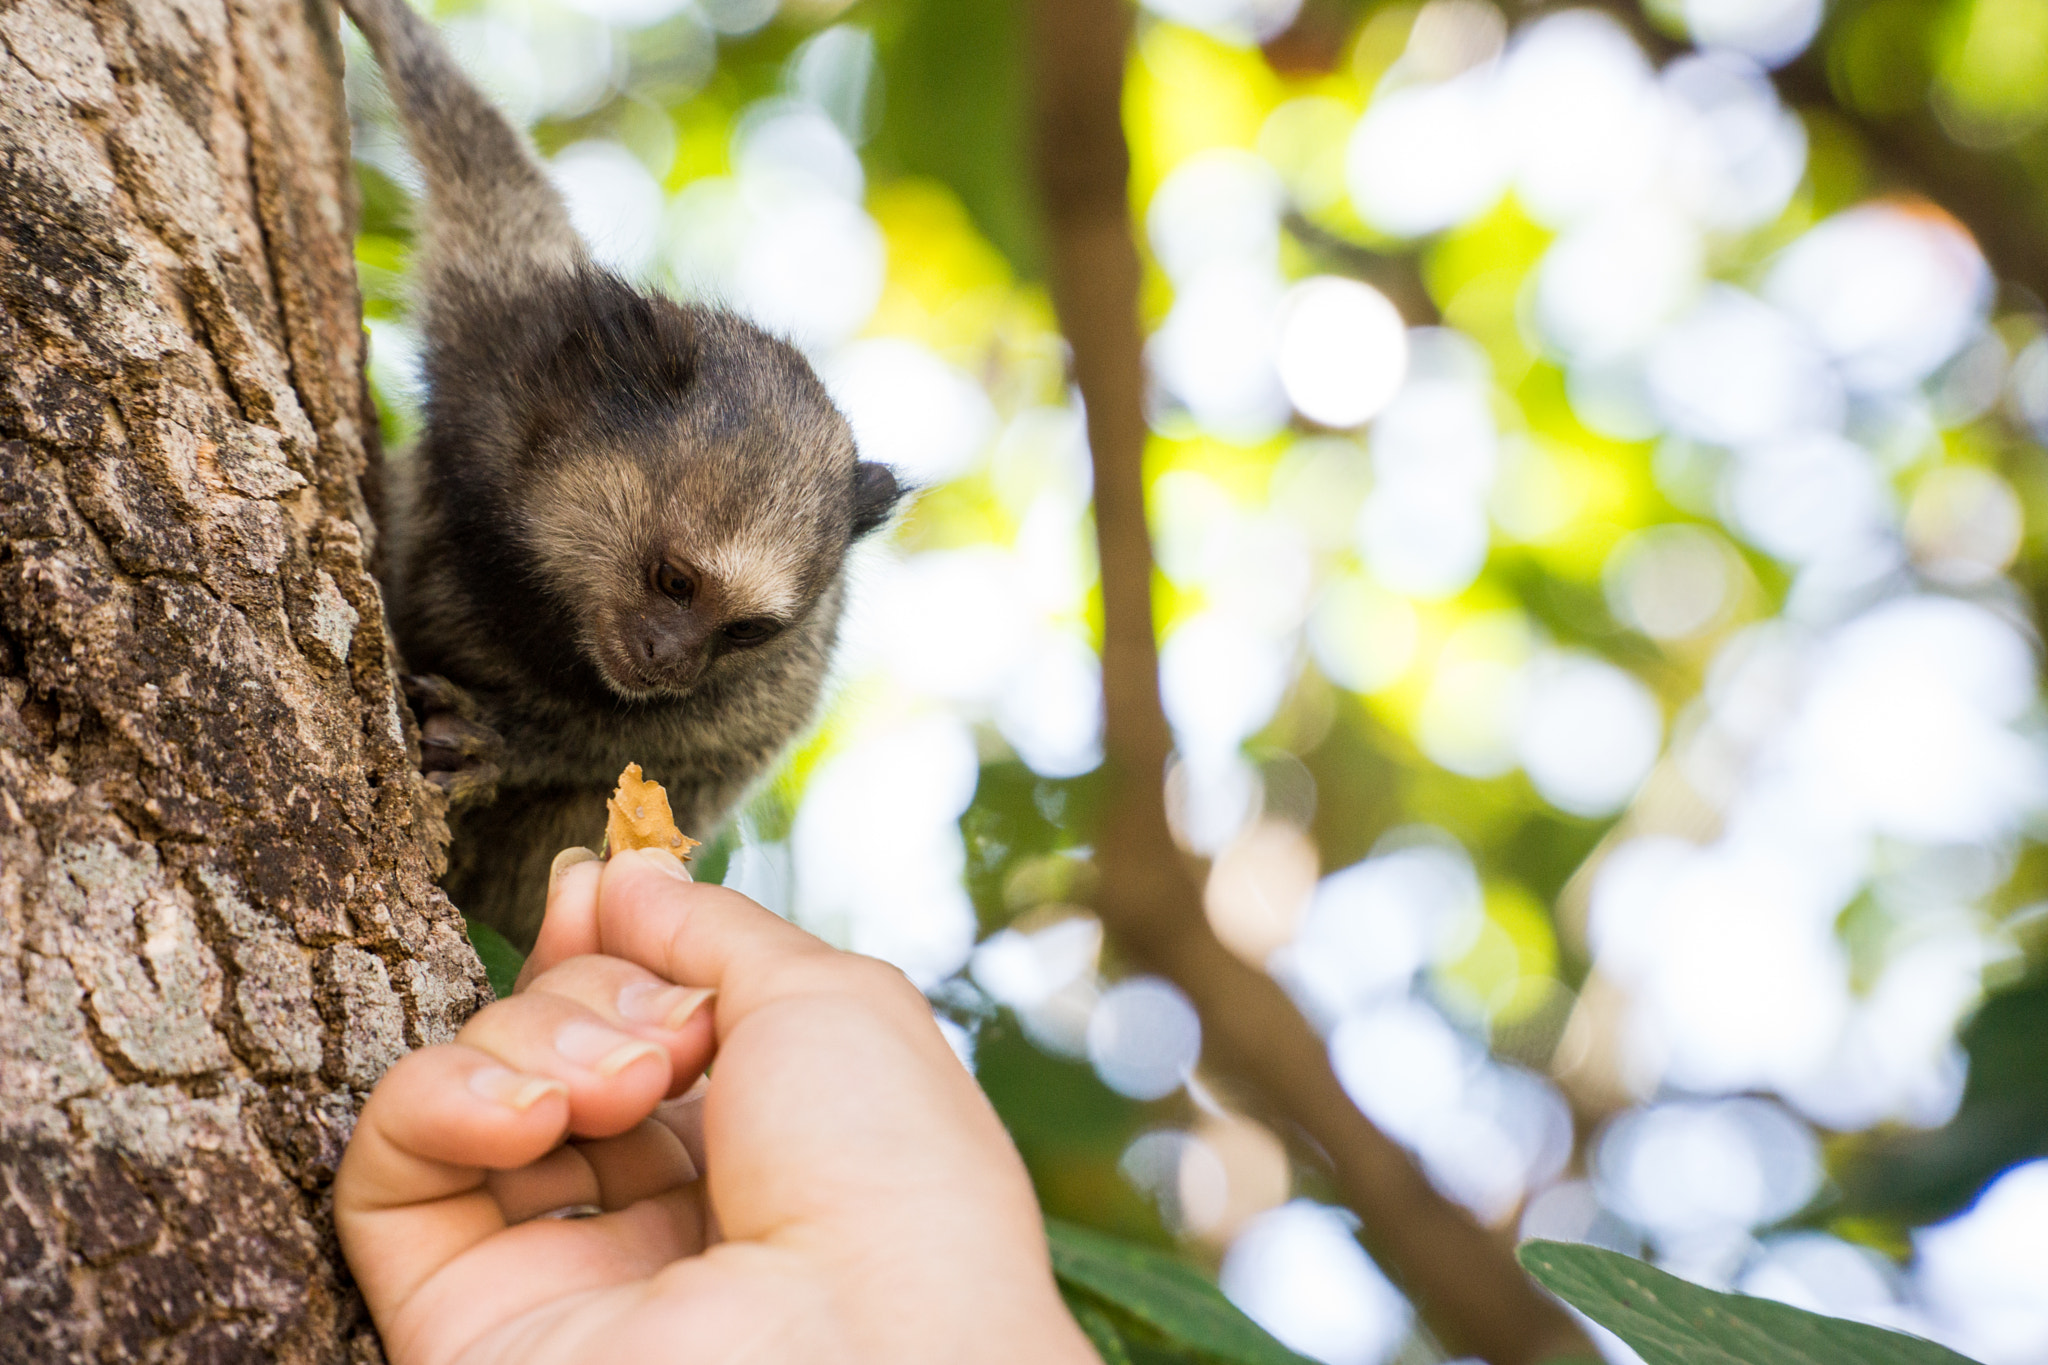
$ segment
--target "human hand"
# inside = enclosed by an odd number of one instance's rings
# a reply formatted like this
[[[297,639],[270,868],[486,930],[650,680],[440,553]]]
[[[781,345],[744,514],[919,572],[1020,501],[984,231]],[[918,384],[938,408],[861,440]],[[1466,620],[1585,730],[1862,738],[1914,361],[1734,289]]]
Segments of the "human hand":
[[[1035,1199],[1008,1135],[937,1029],[925,998],[893,967],[833,949],[733,891],[692,883],[667,853],[625,853],[561,871],[517,994],[478,1013],[452,1044],[422,1049],[396,1063],[370,1097],[335,1180],[335,1210],[342,1246],[395,1365],[686,1360],[692,1362],[1095,1362],[1054,1288]],[[695,1122],[665,1124],[649,1116],[706,1074]],[[535,1216],[584,1204],[605,1212],[573,1219]]]

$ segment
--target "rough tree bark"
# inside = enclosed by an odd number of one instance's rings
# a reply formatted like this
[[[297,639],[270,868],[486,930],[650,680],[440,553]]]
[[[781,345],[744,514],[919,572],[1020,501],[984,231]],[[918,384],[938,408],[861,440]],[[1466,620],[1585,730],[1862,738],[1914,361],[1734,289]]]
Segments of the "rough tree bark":
[[[445,835],[435,795],[416,775],[376,585],[365,568],[375,540],[358,481],[372,452],[351,248],[353,207],[336,17],[326,0],[0,0],[0,1360],[335,1361],[375,1357],[375,1343],[333,1248],[325,1190],[363,1092],[405,1047],[445,1038],[485,995],[458,917],[431,883]]]

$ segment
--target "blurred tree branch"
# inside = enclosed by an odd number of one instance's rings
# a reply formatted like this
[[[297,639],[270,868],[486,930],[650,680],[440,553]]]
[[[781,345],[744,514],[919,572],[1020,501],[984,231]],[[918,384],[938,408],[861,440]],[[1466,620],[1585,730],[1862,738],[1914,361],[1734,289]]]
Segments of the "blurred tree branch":
[[[1138,303],[1140,267],[1129,218],[1128,152],[1121,125],[1122,84],[1132,16],[1121,0],[1038,0],[1031,11],[1037,168],[1046,216],[1051,288],[1088,414],[1104,607],[1103,677],[1106,755],[1113,786],[1097,849],[1101,880],[1096,907],[1124,954],[1179,984],[1202,1014],[1208,1058],[1325,1154],[1347,1202],[1363,1221],[1362,1238],[1449,1349],[1502,1365],[1528,1365],[1562,1356],[1598,1358],[1568,1314],[1527,1280],[1502,1243],[1432,1186],[1408,1155],[1355,1108],[1333,1071],[1323,1042],[1272,978],[1232,956],[1209,929],[1196,876],[1170,836],[1161,783],[1173,743],[1160,698],[1150,588],[1153,564],[1145,511],[1142,463],[1147,434]]]
[[[1930,199],[1960,221],[1973,234],[1995,276],[2028,289],[2038,299],[2048,300],[2048,226],[2044,226],[2044,202],[2038,176],[2016,156],[1958,145],[1944,130],[1925,104],[1914,114],[1884,119],[1867,116],[1840,100],[1826,70],[1825,45],[1832,32],[1830,25],[1801,58],[1772,74],[1782,97],[1794,108],[1823,110],[1848,128],[1867,151],[1880,185]]]
[[[1409,326],[1432,326],[1441,322],[1441,316],[1420,275],[1413,256],[1382,253],[1348,239],[1315,223],[1297,209],[1290,209],[1281,220],[1285,231],[1330,268],[1370,285],[1386,296]]]

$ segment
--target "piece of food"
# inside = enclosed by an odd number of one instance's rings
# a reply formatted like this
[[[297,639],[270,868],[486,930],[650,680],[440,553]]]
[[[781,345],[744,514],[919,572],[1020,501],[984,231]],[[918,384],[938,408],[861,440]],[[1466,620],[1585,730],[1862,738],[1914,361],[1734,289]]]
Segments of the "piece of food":
[[[608,817],[605,852],[608,856],[624,850],[652,848],[666,850],[687,861],[699,841],[681,833],[676,824],[665,789],[658,783],[645,780],[638,763],[629,763],[621,774],[617,790],[607,803]]]

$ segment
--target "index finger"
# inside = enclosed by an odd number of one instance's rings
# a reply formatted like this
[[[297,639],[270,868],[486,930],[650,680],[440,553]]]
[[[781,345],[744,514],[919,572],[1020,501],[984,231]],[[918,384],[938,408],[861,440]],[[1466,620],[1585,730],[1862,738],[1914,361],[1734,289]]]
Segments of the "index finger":
[[[515,989],[523,990],[533,979],[566,960],[597,953],[596,903],[603,862],[588,848],[572,847],[557,854],[551,867],[543,919],[532,948],[523,965]]]
[[[831,971],[834,964],[866,962],[838,951],[738,892],[720,886],[690,882],[674,858],[658,852],[635,851],[618,854],[607,863],[598,890],[596,916],[599,952],[632,961],[678,984],[718,989],[721,1036],[736,1018],[753,1007],[782,966],[802,960]]]

